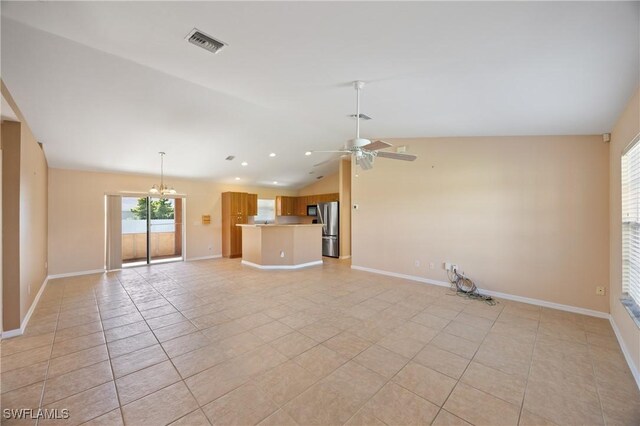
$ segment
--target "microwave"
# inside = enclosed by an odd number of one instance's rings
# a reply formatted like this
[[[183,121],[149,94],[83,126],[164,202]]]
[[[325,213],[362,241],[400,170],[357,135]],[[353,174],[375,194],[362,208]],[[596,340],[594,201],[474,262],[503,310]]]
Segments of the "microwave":
[[[317,210],[318,206],[314,204],[315,205],[307,205],[307,216],[317,216],[318,214]]]

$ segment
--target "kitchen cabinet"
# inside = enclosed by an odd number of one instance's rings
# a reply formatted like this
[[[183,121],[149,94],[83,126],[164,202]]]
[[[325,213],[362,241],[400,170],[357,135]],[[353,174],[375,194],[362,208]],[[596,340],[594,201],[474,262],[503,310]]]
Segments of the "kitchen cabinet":
[[[320,194],[294,197],[286,196],[276,196],[276,216],[306,216],[307,210],[307,205],[313,205],[325,202],[339,201],[339,193],[330,193],[326,194]]]
[[[247,216],[256,216],[258,213],[258,198],[257,194],[247,194]]]
[[[284,196],[276,196],[276,216],[289,216],[296,215],[296,197]]]
[[[306,216],[307,212],[307,205],[310,204],[309,201],[309,197],[307,196],[298,196],[300,197],[296,197],[296,207],[295,211],[297,216]]]
[[[248,216],[255,216],[257,213],[257,194],[252,194],[237,192],[224,192],[222,195],[222,256],[230,258],[242,256],[242,228],[235,225],[248,223]]]
[[[339,193],[329,193],[327,194],[320,194],[321,200],[320,202],[328,202],[339,201]]]

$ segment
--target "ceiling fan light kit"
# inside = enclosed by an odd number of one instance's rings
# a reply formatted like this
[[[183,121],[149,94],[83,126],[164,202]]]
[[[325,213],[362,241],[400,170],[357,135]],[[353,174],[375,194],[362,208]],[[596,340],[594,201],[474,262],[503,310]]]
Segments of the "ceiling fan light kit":
[[[353,83],[356,93],[356,114],[351,116],[356,118],[356,138],[348,140],[343,150],[317,151],[309,151],[304,154],[317,153],[335,153],[339,155],[313,165],[315,167],[337,160],[347,153],[355,159],[356,166],[360,166],[364,171],[373,168],[374,161],[377,156],[384,158],[407,161],[413,161],[418,157],[402,152],[397,152],[379,151],[393,146],[391,144],[380,140],[372,142],[368,139],[360,137],[360,118],[364,119],[365,115],[360,113],[360,93],[366,83],[358,80]]]

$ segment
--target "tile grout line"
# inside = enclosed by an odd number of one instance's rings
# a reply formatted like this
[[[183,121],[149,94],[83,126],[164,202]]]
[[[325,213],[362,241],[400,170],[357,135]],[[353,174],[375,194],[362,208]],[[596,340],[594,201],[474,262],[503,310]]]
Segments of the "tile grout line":
[[[62,295],[58,309],[58,314],[56,318],[56,325],[53,332],[53,340],[51,344],[51,350],[49,355],[49,359],[47,361],[47,367],[44,378],[39,403],[39,408],[43,408],[44,399],[47,383],[50,365],[51,365],[51,356],[53,352],[55,343],[55,338],[59,321],[59,318],[62,306],[62,301],[64,298],[64,287],[63,289]],[[36,418],[35,426],[38,426],[40,418]]]
[[[142,316],[143,320],[147,326],[151,331],[159,345],[162,350],[181,380],[177,382],[168,385],[156,390],[133,401],[130,401],[128,404],[138,401],[152,394],[160,391],[180,382],[184,385],[200,410],[204,412],[198,400],[195,396],[192,391],[186,383],[186,379],[182,377],[175,365],[172,359],[166,351],[151,328],[148,323],[146,318],[142,314],[134,300],[132,298],[132,302],[136,308],[139,314]],[[155,291],[158,291],[152,283],[150,282],[136,270],[134,270],[138,268],[132,268],[143,280],[153,287]],[[173,305],[162,293],[158,292],[164,300],[168,303],[182,315],[182,312]],[[122,409],[123,405],[120,405],[120,410],[122,414],[124,423],[124,414]],[[184,417],[183,415],[177,419],[172,420],[172,422]],[[124,290],[130,295],[127,289],[123,286]],[[176,282],[170,277],[169,277],[165,274],[171,281]],[[184,415],[186,416],[192,412],[190,412]],[[210,422],[207,416],[207,420],[210,424]],[[159,364],[157,362],[154,366]],[[114,386],[115,384],[115,377],[114,379]],[[187,321],[191,322],[188,318]],[[140,369],[139,371],[144,370]],[[133,372],[129,374],[133,374]],[[117,391],[117,385],[116,388]]]
[[[111,354],[107,342],[105,330],[103,324],[101,311],[99,303],[97,303],[97,299],[96,294],[95,287],[93,284],[92,287],[93,293],[96,298],[96,303],[98,307],[98,315],[100,319],[105,348],[107,352],[108,362],[113,382],[113,386],[115,390],[118,403],[118,408],[120,412],[120,418],[122,419],[123,425],[125,424],[124,417],[121,407],[122,407],[119,393],[118,389],[116,385],[116,379],[115,374],[113,370],[113,366],[111,362]],[[118,281],[118,285],[122,287],[119,277],[116,274],[115,277]],[[93,418],[101,417],[99,416],[106,414],[111,411],[107,411],[106,413],[103,413]],[[93,419],[89,419],[88,421]]]
[[[596,371],[596,370],[592,354],[591,346],[587,337],[586,336],[586,329],[585,331],[585,337],[587,341],[587,350],[593,373],[595,385],[596,393],[598,400],[600,408],[600,412],[603,421],[603,425],[607,424],[604,414],[604,408],[602,403],[602,399],[600,393],[600,386]]]
[[[524,404],[526,399],[527,391],[529,383],[529,379],[531,372],[532,367],[537,344],[542,314],[542,308],[538,312],[538,318],[535,336],[534,339],[534,343],[531,354],[531,358],[528,369],[527,374],[526,381],[519,412],[518,417],[518,425],[520,422],[524,408]]]
[[[473,361],[478,351],[486,339],[489,334],[490,328],[486,333],[482,340],[479,344],[477,349],[475,350],[473,355],[469,361],[458,379],[456,379],[456,383],[452,388],[440,407],[440,408],[436,416],[443,410],[448,411],[444,409],[444,407],[446,403],[449,399],[453,393],[453,392],[458,386],[461,382],[466,385],[466,383],[462,382],[462,379],[467,370]],[[494,326],[497,320],[497,319],[502,313],[504,309],[504,307],[503,307],[497,317],[493,320],[491,329]],[[450,413],[458,417],[469,423],[471,423],[471,422],[456,414],[452,413]],[[464,312],[464,309],[461,311],[450,322],[454,320],[460,315],[460,313]],[[483,390],[477,389],[474,387],[470,385],[467,386],[469,386],[479,391],[484,392]],[[470,306],[472,304],[468,304],[464,307]],[[445,349],[442,350],[444,350],[451,353],[453,353]],[[486,393],[492,396],[494,396],[493,395],[486,392],[484,393]],[[440,332],[444,331],[445,326]]]
[[[350,420],[368,403],[388,384],[393,381],[393,380],[398,374],[401,371],[411,362],[416,362],[414,360],[421,351],[425,349],[428,344],[439,334],[444,331],[444,327],[439,330],[437,335],[430,339],[429,342],[424,343],[422,347],[413,357],[409,358],[407,362],[393,375],[382,385],[378,391],[377,391],[359,407],[357,411],[347,420],[347,422]],[[456,379],[456,385],[453,386],[447,397],[443,402],[441,406],[439,406],[435,416],[434,415],[434,420],[443,408],[450,395],[453,391],[457,385],[460,379]],[[407,389],[403,386],[395,382],[393,382],[414,395],[428,402],[433,404],[433,402],[417,394],[411,390]],[[423,312],[427,308],[424,308],[419,312],[407,319],[402,325],[406,324],[406,322],[412,321],[412,317],[413,318]],[[359,363],[354,359],[357,355],[352,358],[352,360],[362,367],[366,368],[371,371],[383,377],[382,375]],[[377,345],[378,340],[379,341],[383,339],[379,339],[371,345]],[[386,423],[380,419],[376,415],[376,419],[384,423]],[[465,368],[465,372],[471,361],[471,359]],[[455,319],[462,311],[459,311],[457,315],[453,318]],[[443,373],[439,372],[437,373],[443,374],[448,377],[451,377]],[[394,330],[400,327],[399,326],[394,328]],[[430,304],[426,307],[433,305],[434,304]],[[423,364],[417,363],[421,366]],[[452,318],[449,322],[453,321]],[[360,352],[361,354],[364,350]],[[460,378],[463,376],[461,374]],[[425,366],[423,367],[430,368]],[[390,351],[394,353],[396,352]]]

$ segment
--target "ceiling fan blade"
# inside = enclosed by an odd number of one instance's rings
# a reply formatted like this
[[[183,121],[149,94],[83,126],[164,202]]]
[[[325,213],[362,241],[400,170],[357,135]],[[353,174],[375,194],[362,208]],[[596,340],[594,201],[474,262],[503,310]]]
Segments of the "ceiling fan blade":
[[[380,157],[394,159],[406,161],[414,161],[417,157],[418,156],[408,154],[388,152],[380,151],[381,152],[377,152],[377,156]]]
[[[361,147],[362,149],[373,150],[378,150],[388,148],[392,146],[393,145],[384,141],[379,140],[370,143]]]
[[[345,150],[329,150],[325,151],[309,151],[312,153],[351,153],[351,151]]]

